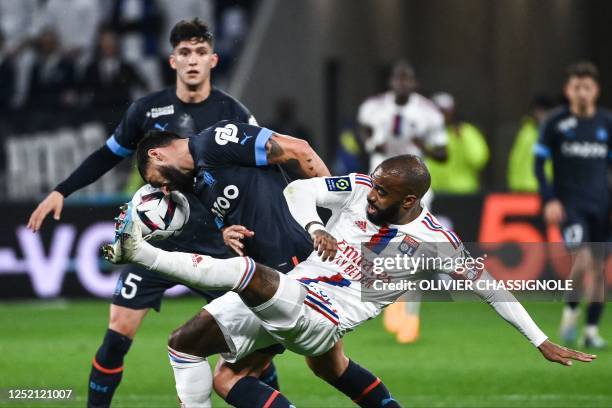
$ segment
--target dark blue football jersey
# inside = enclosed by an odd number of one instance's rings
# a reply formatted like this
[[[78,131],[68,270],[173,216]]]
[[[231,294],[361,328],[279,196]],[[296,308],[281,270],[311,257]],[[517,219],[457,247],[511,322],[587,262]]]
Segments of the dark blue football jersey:
[[[256,123],[250,112],[238,101],[222,91],[213,88],[208,98],[199,103],[183,103],[176,95],[176,87],[171,87],[143,97],[132,104],[111,137],[106,142],[107,147],[117,155],[127,157],[134,152],[138,143],[149,130],[167,130],[186,137],[192,136],[224,119]],[[216,257],[228,257],[234,254],[224,245],[222,237],[211,215],[194,196],[187,194],[190,207],[190,219],[179,236],[172,239],[155,242],[155,245],[165,249],[199,253]]]
[[[259,262],[282,271],[290,270],[295,263],[303,260],[313,251],[312,242],[308,234],[293,218],[282,193],[288,182],[278,166],[268,165],[265,146],[273,132],[268,129],[233,121],[223,121],[190,138],[189,146],[196,168],[196,194],[213,215],[217,228],[239,224],[255,232],[255,236],[244,240],[246,254],[252,257]]]
[[[606,110],[598,109],[592,118],[581,118],[574,116],[566,106],[553,112],[541,126],[539,140],[535,147],[535,154],[540,157],[552,159],[553,163],[554,177],[553,184],[555,196],[561,200],[564,204],[579,208],[608,211],[609,202],[608,167],[612,158],[612,114]]]

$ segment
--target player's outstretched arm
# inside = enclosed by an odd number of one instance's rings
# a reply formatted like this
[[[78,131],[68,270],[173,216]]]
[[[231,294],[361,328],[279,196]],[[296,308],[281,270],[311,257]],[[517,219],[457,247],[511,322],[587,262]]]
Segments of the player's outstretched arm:
[[[268,164],[279,164],[288,166],[294,171],[300,174],[305,178],[331,176],[330,171],[319,156],[306,141],[286,135],[281,135],[274,133],[265,144],[267,161]]]
[[[572,360],[584,362],[592,362],[597,356],[592,354],[588,354],[561,346],[551,342],[549,340],[545,340],[538,348],[542,354],[547,360],[568,366],[572,366]]]
[[[55,220],[59,220],[62,212],[64,199],[70,194],[92,183],[118,164],[124,158],[115,154],[105,145],[87,157],[79,167],[65,180],[58,185],[38,206],[31,215],[28,222],[27,227],[36,233],[39,230],[48,214],[52,212]]]
[[[521,332],[533,345],[537,347],[542,354],[547,360],[569,366],[573,365],[571,360],[575,360],[585,362],[592,362],[597,356],[563,347],[551,342],[536,324],[525,309],[509,291],[497,289],[493,290],[483,290],[475,289],[474,291],[494,309],[498,314]],[[493,281],[495,280],[485,269],[482,273],[479,279]]]

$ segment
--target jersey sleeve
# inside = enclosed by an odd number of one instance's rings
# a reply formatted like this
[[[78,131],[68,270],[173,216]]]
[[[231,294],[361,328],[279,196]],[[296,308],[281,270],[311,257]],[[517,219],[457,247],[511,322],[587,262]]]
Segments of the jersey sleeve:
[[[238,121],[241,122],[246,123],[250,125],[256,126],[260,126],[259,125],[256,119],[252,113],[242,104],[238,102],[237,103],[237,113]]]
[[[128,109],[121,121],[111,136],[106,140],[106,146],[116,155],[122,157],[127,157],[134,153],[138,143],[144,135],[142,128],[143,119],[141,109],[136,101]]]
[[[540,158],[547,159],[551,158],[554,138],[555,137],[554,128],[554,121],[550,118],[543,122],[539,129],[538,134],[538,140],[534,147],[534,155]]]
[[[269,129],[243,123],[228,121],[223,121],[205,131],[209,133],[204,138],[206,147],[204,151],[205,160],[208,165],[215,166],[225,165],[229,164],[251,166],[268,166],[266,147],[266,143],[274,133]]]
[[[448,143],[448,138],[447,133],[445,128],[444,117],[441,113],[434,109],[432,109],[431,114],[430,123],[425,135],[424,139],[426,146],[430,148],[445,147]]]
[[[323,224],[316,210],[316,206],[327,208],[333,211],[341,210],[350,204],[358,192],[365,189],[367,190],[371,189],[372,185],[370,178],[364,175],[353,173],[346,176],[334,177],[318,177],[302,180],[297,180],[289,184],[284,191],[284,195],[291,213],[295,220],[303,227],[314,221]]]
[[[374,107],[373,104],[372,99],[368,99],[363,102],[360,106],[358,110],[357,121],[359,125],[364,126],[371,127],[375,127],[371,119],[372,115],[372,111]]]

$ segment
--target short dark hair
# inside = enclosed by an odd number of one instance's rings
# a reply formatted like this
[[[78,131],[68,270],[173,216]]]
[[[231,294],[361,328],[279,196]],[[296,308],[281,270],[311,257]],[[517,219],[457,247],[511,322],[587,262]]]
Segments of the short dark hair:
[[[581,61],[575,63],[568,66],[566,70],[566,81],[568,81],[573,77],[583,78],[586,77],[590,78],[599,83],[599,71],[597,67],[592,62],[586,61]]]
[[[382,162],[377,168],[381,168],[384,172],[401,178],[404,184],[406,194],[412,194],[421,199],[429,189],[431,184],[431,178],[427,167],[422,159],[415,155],[407,154],[392,157]]]
[[[182,137],[175,133],[167,131],[150,130],[138,144],[136,149],[137,167],[142,179],[146,181],[145,175],[147,170],[150,158],[149,159],[148,151],[155,148],[168,146],[173,140],[182,139]]]
[[[181,41],[189,41],[193,39],[196,39],[200,41],[207,42],[212,46],[214,46],[214,37],[207,24],[198,18],[196,18],[189,20],[180,20],[171,30],[169,41],[174,49]]]

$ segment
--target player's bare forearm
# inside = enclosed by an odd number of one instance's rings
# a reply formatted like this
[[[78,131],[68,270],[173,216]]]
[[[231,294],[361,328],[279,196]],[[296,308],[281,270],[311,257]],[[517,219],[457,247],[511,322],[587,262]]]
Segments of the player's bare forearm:
[[[275,134],[270,138],[266,144],[266,150],[267,160],[269,164],[280,164],[289,167],[291,171],[295,172],[306,178],[331,176],[331,174],[329,170],[322,160],[306,141],[288,136]]]

